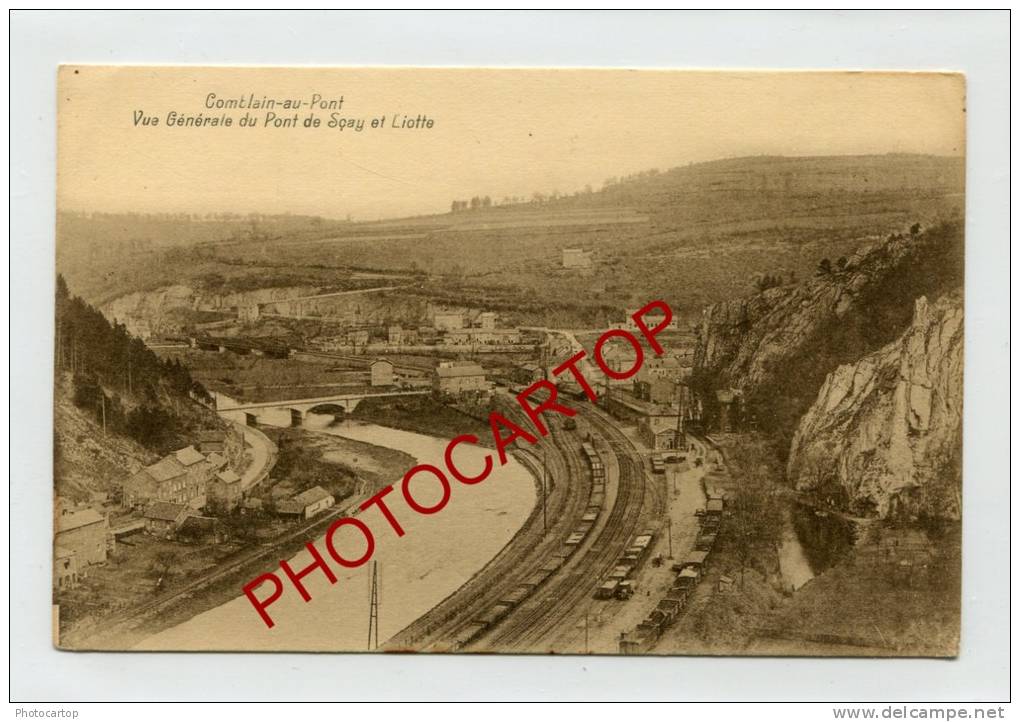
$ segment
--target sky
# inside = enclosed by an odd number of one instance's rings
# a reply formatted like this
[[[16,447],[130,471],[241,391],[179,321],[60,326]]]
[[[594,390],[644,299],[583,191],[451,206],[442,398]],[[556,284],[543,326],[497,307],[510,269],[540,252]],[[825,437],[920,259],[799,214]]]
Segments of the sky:
[[[641,70],[273,68],[62,65],[58,82],[58,208],[79,211],[170,213],[250,212],[308,214],[365,220],[447,211],[452,200],[487,194],[495,199],[601,186],[605,178],[723,158],[753,155],[846,155],[896,152],[962,156],[964,149],[964,81],[961,75],[928,73],[820,72],[708,72]],[[267,109],[209,108],[218,100],[235,100],[251,96],[301,101],[300,110],[274,109],[280,120],[298,114],[297,127],[265,127]],[[182,127],[166,124],[169,113],[232,118],[232,127]],[[432,120],[432,128],[393,127],[394,120],[422,115]],[[327,127],[332,117],[365,121],[363,131]],[[307,107],[316,95],[340,105],[339,109]],[[254,127],[239,126],[246,112],[257,120]],[[303,126],[312,113],[321,122],[317,128]],[[135,121],[138,117],[157,118],[157,126]]]

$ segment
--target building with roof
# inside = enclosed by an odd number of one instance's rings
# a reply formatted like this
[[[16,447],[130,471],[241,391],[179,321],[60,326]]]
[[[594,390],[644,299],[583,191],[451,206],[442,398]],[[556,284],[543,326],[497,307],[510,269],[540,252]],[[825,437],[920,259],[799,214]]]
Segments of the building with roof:
[[[192,446],[188,446],[164,457],[157,462],[141,470],[126,481],[123,488],[123,502],[126,507],[142,507],[153,501],[162,501],[187,505],[197,510],[206,504],[206,486],[213,472],[213,465],[209,463],[204,455]]]
[[[331,494],[321,487],[315,486],[288,499],[276,504],[277,513],[284,516],[296,516],[303,519],[307,519],[335,505],[335,499]]]
[[[209,483],[207,491],[207,497],[210,502],[215,501],[221,503],[227,511],[233,510],[242,500],[242,491],[241,477],[231,469],[224,469],[214,474]]]
[[[483,330],[494,330],[496,327],[497,314],[495,312],[483,311],[478,316],[475,322],[476,327]]]
[[[394,381],[393,365],[390,361],[383,359],[378,359],[370,363],[370,386],[388,386],[393,385]]]
[[[656,404],[669,405],[676,403],[678,395],[677,383],[672,380],[654,376],[643,378],[634,381],[634,395],[639,399]]]
[[[485,377],[485,373],[481,366],[473,363],[467,364],[456,364],[444,363],[435,369],[433,376],[433,390],[439,393],[457,394],[466,392],[489,391],[489,385]]]
[[[251,304],[242,304],[238,305],[237,310],[238,320],[242,322],[253,322],[258,320],[260,315],[260,308],[258,304],[253,303]]]
[[[80,566],[76,552],[65,547],[55,546],[53,564],[53,586],[55,591],[72,588],[76,586],[84,574]]]
[[[74,555],[75,563],[80,570],[87,566],[106,562],[109,539],[109,524],[107,518],[91,507],[61,507],[55,521],[54,545]]]
[[[643,443],[653,450],[668,450],[680,448],[685,443],[685,437],[681,428],[679,435],[677,430],[678,422],[678,417],[676,413],[654,414],[646,416],[639,421],[638,428],[638,433]]]
[[[227,467],[228,463],[227,459],[217,452],[213,452],[206,455],[206,460],[210,465],[214,473],[222,470]]]
[[[718,407],[718,427],[720,432],[727,433],[732,432],[743,416],[744,397],[740,389],[729,388],[716,390],[716,399]]]
[[[155,536],[169,538],[173,537],[193,510],[186,505],[167,502],[158,501],[149,505],[144,512],[145,526],[147,532]]]

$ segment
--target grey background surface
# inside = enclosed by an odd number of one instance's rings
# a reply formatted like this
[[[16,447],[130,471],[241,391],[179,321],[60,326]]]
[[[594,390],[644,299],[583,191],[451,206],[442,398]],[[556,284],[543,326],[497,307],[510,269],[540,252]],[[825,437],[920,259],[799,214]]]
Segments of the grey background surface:
[[[1009,408],[1003,394],[1009,375],[1009,15],[1004,12],[473,12],[215,12],[14,12],[11,17],[11,346],[17,351],[11,358],[11,700],[18,701],[159,700],[549,699],[934,701],[1003,700],[1009,696]],[[965,71],[968,79],[964,620],[961,657],[954,661],[811,659],[158,654],[63,653],[50,645],[52,370],[55,186],[55,80],[59,62],[197,64],[401,65],[750,68],[933,69]]]

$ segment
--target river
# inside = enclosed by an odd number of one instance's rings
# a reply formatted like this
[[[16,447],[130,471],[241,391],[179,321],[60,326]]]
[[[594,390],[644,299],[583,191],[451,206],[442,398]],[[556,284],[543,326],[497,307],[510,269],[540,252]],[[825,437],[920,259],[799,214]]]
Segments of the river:
[[[455,591],[491,560],[522,526],[536,503],[535,481],[527,469],[511,458],[503,468],[497,465],[485,482],[467,487],[454,481],[450,502],[441,512],[425,517],[409,510],[400,496],[399,479],[387,500],[407,534],[398,539],[375,509],[363,514],[376,538],[375,558],[379,571],[379,640],[381,644]],[[351,571],[331,565],[339,580],[334,586],[318,570],[303,579],[312,599],[306,603],[286,580],[284,595],[267,609],[277,624],[269,630],[239,588],[239,597],[140,642],[136,650],[364,651],[367,647],[371,564]],[[311,415],[306,424],[321,431],[406,452],[421,462],[443,467],[444,439],[353,421],[326,427],[327,418]],[[457,451],[457,459],[464,469],[480,468],[485,450],[462,444]],[[303,551],[288,561],[296,571],[311,563],[310,553]],[[420,493],[415,485],[416,496],[422,504],[433,504],[424,481]],[[352,546],[346,556],[357,557],[363,549]],[[328,558],[320,536],[315,545]],[[362,500],[347,499],[344,504]]]
[[[779,563],[784,586],[795,591],[837,562],[848,553],[854,543],[855,529],[851,523],[834,514],[821,513],[806,505],[790,502],[784,510],[783,530],[779,550]]]

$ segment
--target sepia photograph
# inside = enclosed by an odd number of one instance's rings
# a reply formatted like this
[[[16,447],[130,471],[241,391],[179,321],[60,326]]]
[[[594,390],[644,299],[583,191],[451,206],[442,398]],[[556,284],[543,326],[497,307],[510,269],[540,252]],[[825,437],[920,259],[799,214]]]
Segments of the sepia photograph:
[[[954,658],[960,652],[963,465],[966,79],[957,72],[190,66],[64,64],[57,73],[57,195],[53,365],[53,642],[61,650]]]

